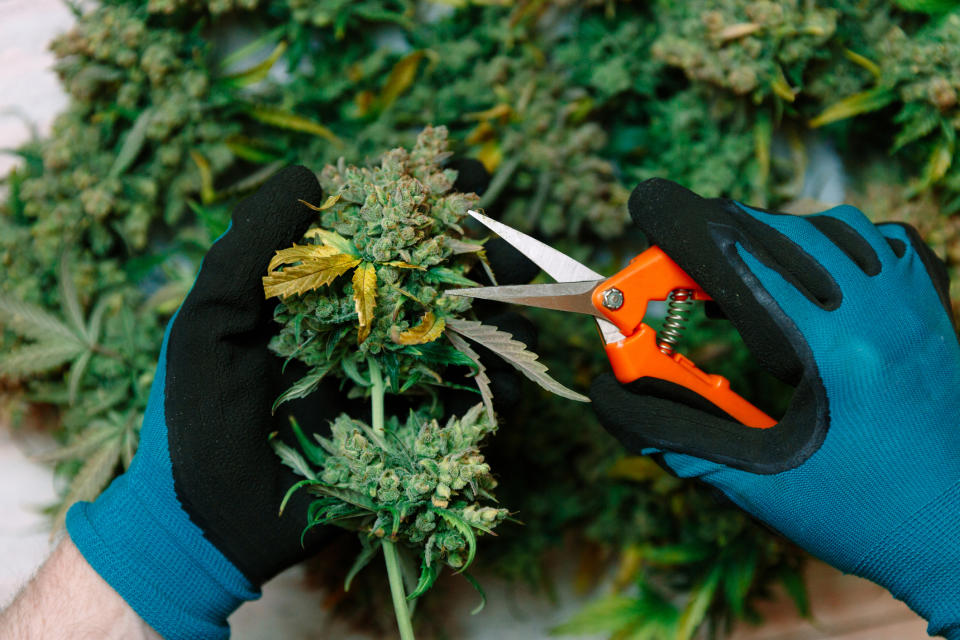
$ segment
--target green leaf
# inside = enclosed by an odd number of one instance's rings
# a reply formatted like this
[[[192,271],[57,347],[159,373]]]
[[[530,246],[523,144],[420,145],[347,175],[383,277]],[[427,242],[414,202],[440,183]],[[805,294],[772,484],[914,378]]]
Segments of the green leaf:
[[[268,107],[255,107],[248,112],[253,119],[268,125],[289,130],[301,132],[321,137],[338,146],[342,146],[342,141],[328,128],[310,119],[286,110]]]
[[[780,569],[778,573],[778,577],[785,590],[793,601],[799,615],[808,619],[811,617],[811,612],[808,595],[804,579],[797,569],[788,564],[784,564]]]
[[[308,438],[303,432],[294,416],[289,417],[291,428],[303,452],[312,463],[318,466],[322,466],[326,461],[326,455],[322,448]]]
[[[614,594],[591,601],[585,606],[568,621],[551,629],[549,635],[583,635],[590,634],[611,633],[628,627],[635,622],[642,613],[638,609],[636,599],[625,595]]]
[[[884,87],[875,87],[875,88],[849,96],[829,106],[808,124],[814,128],[866,113],[878,110],[892,103],[896,98],[896,93],[891,89]]]
[[[55,340],[63,342],[73,341],[80,347],[83,343],[82,338],[61,320],[38,306],[21,301],[9,295],[0,293],[0,325],[24,337],[39,340]]]
[[[341,367],[347,377],[360,387],[370,387],[372,383],[360,373],[357,362],[351,357],[347,357],[340,360]]]
[[[139,114],[132,126],[128,131],[109,171],[109,177],[116,178],[124,174],[137,158],[142,150],[146,141],[146,134],[153,116],[153,109],[147,108]]]
[[[471,526],[449,510],[437,507],[430,507],[431,510],[439,514],[443,519],[448,524],[464,537],[467,543],[468,549],[468,554],[463,566],[455,573],[461,573],[467,569],[473,562],[476,552],[476,536]]]
[[[418,345],[411,345],[403,348],[398,352],[415,356],[427,362],[448,365],[475,366],[474,361],[461,351],[441,343],[435,342]]]
[[[73,331],[89,345],[90,341],[86,331],[86,323],[84,319],[78,294],[74,284],[72,275],[69,270],[69,263],[65,253],[61,258],[59,268],[59,283],[61,304],[64,310],[67,320],[72,326]]]
[[[103,296],[94,307],[89,318],[86,329],[86,333],[91,347],[98,344],[101,333],[103,316],[109,305],[109,298]]]
[[[697,629],[704,620],[717,588],[722,571],[722,567],[719,563],[714,566],[706,577],[691,590],[690,597],[686,606],[680,616],[678,622],[677,640],[690,640]]]
[[[344,591],[348,593],[353,580],[358,573],[369,564],[381,547],[381,542],[379,539],[372,545],[367,538],[362,537],[363,549],[358,555],[346,576],[344,584]]]
[[[431,563],[427,561],[426,554],[421,559],[421,570],[418,582],[415,588],[407,597],[408,600],[413,600],[423,595],[435,582],[439,574],[440,569],[438,563]]]
[[[740,553],[730,554],[730,560],[724,564],[722,580],[724,597],[728,606],[736,617],[743,617],[746,610],[746,598],[756,577],[756,573],[758,557],[758,549],[754,546],[739,548]]]
[[[297,482],[288,489],[282,500],[278,511],[278,515],[282,515],[289,500],[296,492],[305,486],[315,485],[316,481],[312,479],[306,479]]]
[[[551,377],[546,366],[539,362],[537,355],[527,350],[524,344],[513,339],[512,335],[490,325],[484,325],[479,322],[451,318],[447,324],[450,329],[480,344],[497,354],[523,374],[546,390],[562,397],[583,402],[590,402],[589,398],[566,387]]]
[[[110,481],[119,462],[121,443],[120,438],[110,438],[93,455],[89,457],[71,482],[70,487],[54,519],[53,529],[54,533],[63,528],[67,511],[75,502],[95,499]]]
[[[471,361],[476,366],[477,371],[474,377],[474,381],[480,393],[489,420],[492,424],[496,424],[496,420],[493,405],[493,395],[490,383],[490,379],[486,374],[486,368],[481,361],[479,356],[462,337],[453,331],[445,331],[445,335],[454,347]]]
[[[82,354],[85,350],[84,346],[75,342],[42,342],[20,347],[0,357],[0,376],[9,376],[15,379],[20,379],[56,369]]]
[[[68,377],[68,389],[69,405],[75,405],[80,383],[93,354],[93,351],[87,350],[76,360],[72,363]]]
[[[328,362],[323,365],[316,366],[302,378],[295,383],[287,390],[280,395],[272,405],[271,412],[275,413],[278,406],[288,401],[305,397],[314,391],[327,373],[333,364]]]
[[[309,464],[300,453],[279,439],[277,432],[272,432],[268,438],[271,445],[275,452],[281,459],[282,463],[289,467],[296,473],[310,480],[316,480],[317,478]]]
[[[287,49],[287,43],[281,40],[267,58],[245,70],[228,75],[224,79],[239,87],[249,86],[265,79],[274,65]]]
[[[102,421],[92,423],[69,444],[47,453],[31,456],[34,460],[45,463],[60,462],[71,460],[81,460],[89,458],[111,438],[117,435],[115,428],[111,425]]]
[[[480,603],[471,611],[471,615],[475,615],[481,612],[485,607],[487,599],[484,591],[478,581],[468,572],[463,572],[462,575],[474,588],[480,596]]]
[[[903,10],[931,14],[937,14],[946,13],[960,7],[960,1],[956,0],[893,0],[893,4]]]
[[[433,267],[427,270],[425,279],[430,282],[451,284],[476,287],[481,285],[480,284],[466,277],[459,272],[446,267]]]

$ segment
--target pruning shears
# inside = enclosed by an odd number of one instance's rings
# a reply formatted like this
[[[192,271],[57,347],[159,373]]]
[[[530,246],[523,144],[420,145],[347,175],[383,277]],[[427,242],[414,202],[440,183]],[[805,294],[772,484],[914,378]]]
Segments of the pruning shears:
[[[746,426],[760,428],[772,427],[776,421],[731,389],[728,379],[704,372],[689,359],[674,350],[692,301],[708,301],[712,298],[660,248],[652,246],[633,258],[626,267],[611,277],[601,275],[560,251],[511,227],[471,209],[470,215],[526,256],[557,282],[543,284],[479,287],[448,290],[446,294],[492,300],[594,316],[614,374],[621,383],[628,383],[646,377],[658,378],[681,386],[701,396]],[[668,301],[668,313],[659,333],[643,322],[649,301]]]

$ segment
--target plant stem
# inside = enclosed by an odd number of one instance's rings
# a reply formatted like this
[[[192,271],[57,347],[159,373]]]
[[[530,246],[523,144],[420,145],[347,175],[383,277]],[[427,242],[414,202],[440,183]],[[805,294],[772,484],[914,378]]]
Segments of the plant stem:
[[[390,588],[401,640],[415,640],[410,614],[408,608],[397,552],[394,543],[385,537],[381,543],[389,580]]]
[[[368,357],[367,360],[372,384],[371,395],[372,427],[375,432],[383,434],[384,430],[384,403],[385,389],[380,367],[374,357]]]

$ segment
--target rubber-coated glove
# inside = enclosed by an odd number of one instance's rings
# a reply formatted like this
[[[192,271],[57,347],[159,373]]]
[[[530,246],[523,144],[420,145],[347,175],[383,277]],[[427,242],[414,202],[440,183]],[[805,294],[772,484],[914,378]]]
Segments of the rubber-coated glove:
[[[264,299],[261,278],[273,253],[301,238],[316,214],[298,201],[321,202],[321,190],[314,175],[302,166],[281,171],[235,209],[230,229],[209,249],[190,294],[168,324],[141,432],[139,448],[128,471],[114,481],[94,503],[76,503],[67,514],[67,528],[72,540],[89,563],[149,625],[167,639],[226,638],[230,632],[225,618],[244,601],[258,597],[261,583],[310,554],[300,543],[310,497],[305,491],[294,495],[282,518],[277,516],[281,498],[297,478],[282,465],[268,443],[268,433],[290,428],[285,417],[271,415],[271,405],[290,382],[280,378],[282,360],[268,350],[267,342],[279,329],[271,318],[276,301]],[[306,428],[336,415],[335,401],[328,398],[302,422]]]
[[[598,378],[591,389],[592,402],[605,426],[633,453],[662,453],[662,461],[679,476],[697,478],[722,490],[734,503],[832,565],[881,584],[929,621],[928,632],[960,639],[960,352],[951,311],[945,267],[912,227],[895,223],[874,226],[859,210],[846,205],[805,217],[767,212],[724,199],[705,199],[668,180],[650,180],[639,185],[630,196],[630,214],[652,244],[659,246],[717,302],[761,365],[796,389],[788,410],[779,423],[768,429],[752,429],[734,422],[719,409],[671,383],[643,381],[621,387],[611,375]]]

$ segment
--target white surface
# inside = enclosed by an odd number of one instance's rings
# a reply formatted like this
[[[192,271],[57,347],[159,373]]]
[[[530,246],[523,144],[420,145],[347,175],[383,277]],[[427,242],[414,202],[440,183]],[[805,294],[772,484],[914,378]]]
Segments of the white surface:
[[[48,131],[54,117],[67,103],[66,97],[51,66],[54,60],[46,45],[54,36],[67,30],[75,20],[62,0],[0,0],[0,149],[11,149],[30,139],[31,131],[23,116],[36,126],[41,135]],[[0,175],[5,174],[17,161],[16,156],[0,152]]]

